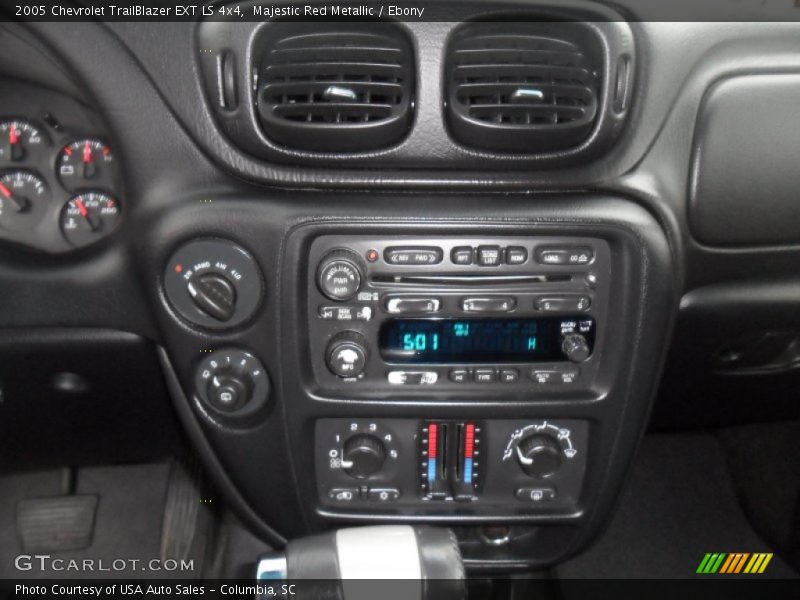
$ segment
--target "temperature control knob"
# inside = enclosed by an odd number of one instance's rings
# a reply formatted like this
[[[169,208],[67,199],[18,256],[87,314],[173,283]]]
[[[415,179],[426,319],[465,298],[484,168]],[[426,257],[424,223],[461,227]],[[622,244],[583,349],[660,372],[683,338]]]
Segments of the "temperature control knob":
[[[579,333],[567,333],[562,336],[561,344],[561,348],[566,357],[573,362],[581,362],[586,360],[592,352],[585,336]]]
[[[365,479],[377,472],[381,469],[386,457],[386,451],[384,445],[377,437],[367,434],[359,434],[348,439],[345,443],[343,451],[343,460],[342,464],[345,471],[349,475],[357,479]]]
[[[367,344],[365,338],[356,332],[343,332],[333,338],[328,347],[326,355],[326,363],[331,372],[340,377],[347,378],[356,377],[362,373],[366,364],[367,356]]]
[[[537,434],[521,439],[516,449],[518,462],[523,471],[529,476],[537,478],[548,478],[554,475],[561,466],[562,456],[562,450],[558,440],[548,435]]]
[[[318,285],[321,292],[330,299],[336,301],[345,301],[355,296],[361,286],[363,267],[360,257],[351,250],[335,250],[324,257],[319,266],[317,274]]]

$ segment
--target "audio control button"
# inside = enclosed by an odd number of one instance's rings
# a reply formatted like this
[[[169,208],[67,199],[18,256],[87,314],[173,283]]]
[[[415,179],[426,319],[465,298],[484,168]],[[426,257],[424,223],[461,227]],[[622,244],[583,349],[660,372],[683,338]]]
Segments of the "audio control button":
[[[449,373],[449,377],[452,382],[457,383],[467,383],[470,374],[468,369],[452,369]]]
[[[443,254],[442,248],[432,247],[389,247],[384,252],[384,259],[388,264],[397,265],[410,265],[414,266],[439,264],[442,260]]]
[[[463,312],[508,312],[514,310],[517,305],[517,301],[515,297],[511,296],[493,296],[489,297],[471,297],[461,298],[460,305]]]
[[[554,265],[569,265],[574,266],[586,265],[592,262],[594,258],[594,252],[591,247],[577,246],[560,246],[558,247],[541,247],[536,249],[535,253],[536,261],[541,264]]]
[[[394,314],[427,314],[440,312],[442,304],[441,298],[427,297],[387,297],[384,304],[387,313]]]
[[[506,251],[506,264],[511,265],[520,265],[525,263],[528,258],[528,252],[526,248],[521,246],[509,246]]]
[[[499,381],[502,383],[516,383],[519,379],[519,371],[516,369],[502,369],[499,374]]]
[[[438,380],[438,373],[435,371],[390,371],[387,375],[387,382],[393,385],[428,385],[435,384]]]
[[[473,264],[473,248],[468,246],[462,246],[456,247],[451,251],[451,260],[454,265],[469,265]]]
[[[495,369],[489,368],[480,368],[474,370],[473,376],[473,380],[477,383],[495,383],[497,373],[496,373]]]
[[[373,315],[373,309],[368,306],[320,306],[318,310],[319,318],[323,320],[350,321],[369,321]]]
[[[499,266],[501,263],[501,257],[502,255],[500,246],[479,246],[477,251],[478,255],[478,264],[481,266]]]
[[[555,369],[532,369],[530,373],[530,378],[538,384],[545,384],[556,383],[560,373]]]

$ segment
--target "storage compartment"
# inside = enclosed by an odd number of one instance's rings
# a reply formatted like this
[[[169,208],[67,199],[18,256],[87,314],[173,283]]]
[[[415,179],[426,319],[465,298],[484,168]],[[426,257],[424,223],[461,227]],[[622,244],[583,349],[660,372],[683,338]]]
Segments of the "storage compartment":
[[[800,243],[800,168],[800,137],[797,133],[797,124],[800,120],[800,74],[755,74],[724,79],[709,89],[700,110],[695,135],[689,196],[689,219],[692,232],[698,241],[711,246],[761,246]]]

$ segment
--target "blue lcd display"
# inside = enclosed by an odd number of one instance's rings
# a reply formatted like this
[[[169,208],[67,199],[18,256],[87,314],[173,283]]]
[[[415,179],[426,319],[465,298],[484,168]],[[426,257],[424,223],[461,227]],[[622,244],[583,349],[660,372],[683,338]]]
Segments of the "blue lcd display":
[[[392,319],[383,324],[379,338],[381,354],[386,362],[407,363],[455,363],[534,362],[564,359],[560,347],[560,335],[565,323],[571,322],[562,318],[528,319],[490,319]],[[581,326],[585,333],[592,333],[593,323],[590,319],[585,319],[570,321],[577,327]]]

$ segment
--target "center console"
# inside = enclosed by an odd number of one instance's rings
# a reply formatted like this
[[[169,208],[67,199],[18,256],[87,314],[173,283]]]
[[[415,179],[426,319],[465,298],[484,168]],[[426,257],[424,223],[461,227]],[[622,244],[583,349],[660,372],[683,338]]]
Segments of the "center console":
[[[151,250],[160,272],[167,344],[164,366],[172,372],[177,407],[231,497],[262,531],[293,537],[349,523],[425,522],[455,526],[467,566],[508,570],[550,564],[585,546],[602,526],[613,505],[649,413],[675,306],[671,253],[663,229],[649,213],[629,201],[613,197],[505,198],[412,197],[384,198],[379,209],[363,197],[343,198],[323,209],[313,193],[285,201],[239,198],[211,203],[200,212],[187,205],[187,220],[162,223],[165,231],[185,233],[181,243]]]

